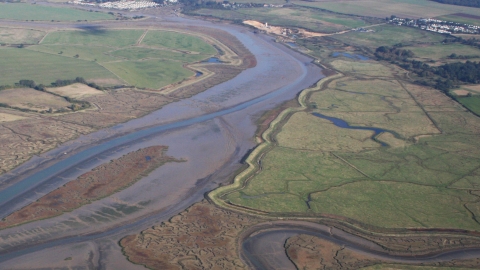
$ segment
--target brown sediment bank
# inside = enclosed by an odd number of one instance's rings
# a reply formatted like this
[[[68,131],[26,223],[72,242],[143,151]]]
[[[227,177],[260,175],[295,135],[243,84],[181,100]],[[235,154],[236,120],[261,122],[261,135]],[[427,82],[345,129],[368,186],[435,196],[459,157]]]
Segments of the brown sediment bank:
[[[37,220],[49,218],[60,215],[65,212],[71,211],[84,205],[112,194],[120,190],[129,186],[140,179],[153,170],[168,162],[179,161],[172,157],[164,155],[168,147],[164,146],[151,146],[127,154],[106,164],[97,167],[74,180],[40,198],[38,201],[34,202],[4,218],[0,223],[0,228],[5,228]]]
[[[120,241],[123,251],[130,261],[137,264],[141,264],[152,269],[245,269],[246,267],[238,256],[237,237],[240,232],[248,226],[263,221],[259,218],[218,208],[206,201],[202,201],[193,205],[183,212],[158,226],[143,231],[139,234],[127,236]]]

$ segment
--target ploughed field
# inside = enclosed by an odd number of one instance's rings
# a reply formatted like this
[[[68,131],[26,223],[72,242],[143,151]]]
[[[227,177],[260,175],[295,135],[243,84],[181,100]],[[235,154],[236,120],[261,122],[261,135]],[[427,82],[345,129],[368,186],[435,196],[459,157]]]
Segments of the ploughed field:
[[[131,185],[158,167],[168,162],[180,161],[165,155],[167,148],[166,146],[151,146],[127,154],[106,164],[96,167],[91,171],[81,175],[75,180],[71,181],[59,188],[50,192],[38,200],[7,216],[0,221],[0,229],[34,221],[54,217],[78,208],[84,205],[108,196],[117,192]]]

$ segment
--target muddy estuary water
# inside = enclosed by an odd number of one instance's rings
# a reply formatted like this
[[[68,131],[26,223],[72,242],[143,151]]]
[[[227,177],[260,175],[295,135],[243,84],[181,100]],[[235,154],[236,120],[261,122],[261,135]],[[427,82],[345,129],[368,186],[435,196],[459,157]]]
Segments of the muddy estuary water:
[[[38,221],[0,231],[0,268],[7,269],[13,265],[17,267],[53,267],[55,259],[86,257],[94,269],[142,269],[125,260],[116,242],[127,234],[135,233],[169,218],[202,198],[204,193],[227,181],[240,166],[239,162],[244,154],[255,145],[253,136],[256,129],[254,122],[265,110],[271,109],[284,101],[294,98],[297,93],[322,78],[321,69],[311,63],[311,59],[296,53],[266,36],[256,34],[245,28],[172,17],[138,23],[164,27],[181,24],[217,28],[235,35],[257,58],[257,66],[243,72],[233,79],[190,98],[166,105],[161,109],[141,118],[84,136],[60,146],[56,149],[36,157],[0,178],[0,216],[4,217],[10,213],[97,166],[132,151],[152,145],[165,145],[169,147],[167,154],[187,162],[166,164],[123,191],[52,219]],[[116,27],[114,23],[110,23],[109,27]],[[70,24],[62,27],[76,27]],[[120,21],[118,27],[124,27]]]

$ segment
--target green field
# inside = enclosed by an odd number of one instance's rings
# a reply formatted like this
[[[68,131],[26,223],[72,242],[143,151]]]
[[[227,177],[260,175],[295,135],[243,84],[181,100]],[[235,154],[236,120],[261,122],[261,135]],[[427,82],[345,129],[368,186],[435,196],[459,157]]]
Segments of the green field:
[[[114,16],[109,14],[97,12],[90,12],[68,8],[61,8],[19,3],[0,3],[0,19],[21,20],[50,21],[52,20],[57,21],[69,21],[86,20],[90,21],[99,20],[105,20],[114,19]]]
[[[468,108],[470,110],[478,115],[480,115],[480,96],[474,95],[476,96],[468,97],[458,97],[457,100],[462,104]]]
[[[446,38],[443,35],[412,28],[389,25],[381,25],[383,26],[372,27],[373,33],[353,32],[333,36],[334,38],[346,43],[369,47],[369,48],[374,49],[380,46],[390,46],[401,43],[405,45],[416,43],[424,43],[439,42]]]
[[[89,61],[106,62],[113,61],[117,61],[121,59],[115,57],[108,54],[112,49],[112,48],[100,46],[94,46],[72,45],[38,45],[34,46],[30,46],[26,49],[65,57],[76,58]]]
[[[22,79],[31,79],[38,83],[49,84],[58,79],[73,79],[77,77],[83,77],[87,80],[96,79],[113,79],[117,81],[122,80],[127,83],[142,88],[150,88],[157,89],[167,85],[181,81],[193,75],[193,71],[183,67],[183,65],[198,62],[210,57],[217,53],[215,48],[198,37],[180,33],[161,31],[149,31],[142,44],[138,44],[145,30],[107,30],[98,28],[84,30],[68,31],[58,31],[49,33],[39,45],[27,46],[22,49],[3,48],[1,52],[5,64],[1,68],[0,85],[11,85]],[[15,33],[12,29],[6,32]],[[25,35],[25,33],[21,33],[16,36]]]
[[[30,29],[14,28],[0,28],[0,44],[37,44],[46,34],[46,32],[37,30]]]
[[[337,14],[329,13],[318,10],[307,8],[244,8],[246,9],[228,10],[202,9],[195,11],[195,14],[206,15],[229,20],[247,20],[251,19],[258,20],[262,22],[267,22],[272,25],[279,26],[297,27],[320,32],[335,32],[347,29],[360,27],[369,25],[371,24],[359,18],[345,16]]]
[[[119,48],[134,45],[143,34],[145,30],[104,30],[101,29],[97,30],[60,31],[49,33],[42,42],[41,45],[50,45],[54,44],[69,45],[98,46]]]
[[[110,71],[93,62],[75,59],[32,51],[26,49],[8,48],[0,48],[0,59],[2,59],[2,65],[0,65],[0,85],[12,85],[22,79],[34,80],[36,83],[49,84],[58,79],[73,79],[77,77],[82,77],[90,79],[109,78],[116,78]]]
[[[190,52],[194,52],[202,54],[215,54],[216,52],[215,48],[198,37],[181,33],[166,31],[149,31],[146,35],[141,44],[150,46],[167,48],[175,50]]]
[[[167,50],[153,49],[138,47],[132,47],[124,49],[115,51],[110,53],[112,56],[126,58],[124,59],[130,60],[153,59],[165,59],[179,61],[188,63],[200,61],[206,59],[212,55],[196,54],[189,54],[174,52]]]
[[[466,13],[476,15],[480,15],[480,8],[476,8],[441,4],[432,1],[424,0],[390,0],[374,1],[368,0],[346,1],[333,1],[335,0],[315,2],[295,0],[291,3],[302,6],[307,6],[320,8],[340,13],[383,18],[393,15],[406,18],[430,18],[455,13]]]
[[[233,205],[263,211],[275,216],[303,215],[308,217],[322,215],[345,217],[369,226],[388,228],[420,227],[425,228],[459,228],[471,230],[480,230],[480,225],[471,217],[480,215],[480,204],[474,192],[480,189],[478,182],[480,178],[480,119],[465,111],[461,107],[439,91],[399,81],[394,76],[400,72],[397,68],[380,65],[370,61],[341,60],[344,66],[356,70],[350,75],[330,82],[327,88],[310,94],[306,104],[315,104],[307,110],[293,113],[284,124],[275,124],[272,139],[275,143],[263,149],[265,154],[255,153],[256,158],[261,156],[261,170],[237,189],[230,190],[223,195],[216,193],[215,197]],[[312,111],[347,121],[350,125],[383,128],[393,133],[386,132],[372,140],[373,131],[339,128],[329,121],[313,116]],[[379,75],[376,65],[384,68]],[[389,144],[383,147],[379,142]]]
[[[147,61],[134,61],[116,62],[104,63],[104,66],[123,79],[128,82],[128,84],[143,88],[150,88],[157,89],[172,83],[178,82],[195,74],[193,72],[182,67],[184,65],[180,62],[164,60],[149,60]]]
[[[478,56],[480,59],[480,49],[474,48],[475,47],[459,44],[437,44],[429,46],[424,46],[406,47],[402,49],[410,50],[414,53],[416,57],[429,59],[437,61],[441,59],[445,59],[453,53],[458,55],[471,56]],[[454,61],[459,61],[458,59]]]
[[[449,14],[449,15],[440,16],[435,18],[436,19],[447,21],[457,22],[459,23],[475,25],[480,25],[480,19],[473,18],[469,18],[453,14]]]

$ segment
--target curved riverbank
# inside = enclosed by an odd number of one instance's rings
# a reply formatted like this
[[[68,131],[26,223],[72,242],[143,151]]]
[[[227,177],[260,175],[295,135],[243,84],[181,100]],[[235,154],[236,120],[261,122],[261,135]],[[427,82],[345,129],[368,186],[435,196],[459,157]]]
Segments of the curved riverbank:
[[[0,231],[0,236],[4,239],[0,243],[0,261],[4,262],[21,255],[32,254],[44,248],[82,242],[96,242],[102,239],[119,239],[124,235],[140,230],[166,219],[202,198],[204,193],[229,179],[231,174],[240,167],[238,161],[254,144],[252,137],[256,128],[254,122],[262,112],[292,98],[301,90],[312,84],[322,76],[319,68],[309,63],[311,59],[299,54],[294,53],[267,37],[255,34],[240,27],[174,18],[174,24],[181,23],[222,29],[236,35],[241,41],[257,57],[257,65],[228,81],[190,98],[167,105],[160,110],[144,117],[77,139],[26,163],[16,175],[8,175],[24,179],[35,172],[35,181],[39,185],[4,203],[1,208],[3,215],[21,206],[51,189],[106,161],[143,147],[160,144],[169,146],[168,156],[183,158],[186,162],[165,165],[130,187],[112,196],[58,217]],[[105,207],[111,208],[119,216],[108,216]],[[89,148],[84,145],[94,146]]]

